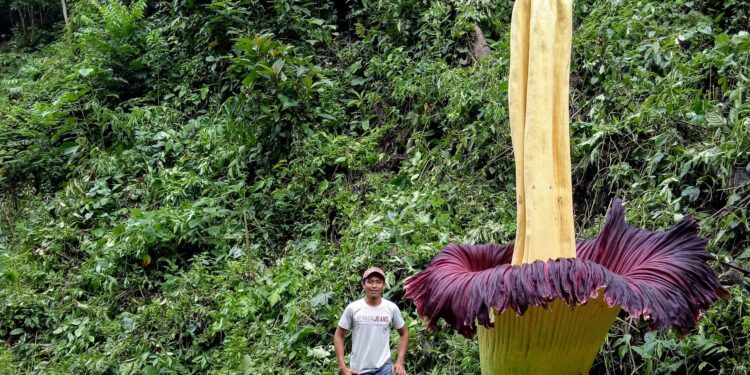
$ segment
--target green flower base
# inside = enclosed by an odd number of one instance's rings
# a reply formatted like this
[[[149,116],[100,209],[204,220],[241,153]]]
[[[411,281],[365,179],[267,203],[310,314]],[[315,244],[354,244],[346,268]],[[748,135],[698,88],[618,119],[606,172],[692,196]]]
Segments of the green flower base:
[[[600,298],[590,300],[587,304],[577,306],[573,309],[558,299],[548,303],[549,310],[539,307],[530,307],[521,317],[511,310],[495,316],[494,328],[478,327],[482,375],[500,374],[511,375],[579,375],[588,374],[597,353],[620,310],[620,306],[610,307]]]

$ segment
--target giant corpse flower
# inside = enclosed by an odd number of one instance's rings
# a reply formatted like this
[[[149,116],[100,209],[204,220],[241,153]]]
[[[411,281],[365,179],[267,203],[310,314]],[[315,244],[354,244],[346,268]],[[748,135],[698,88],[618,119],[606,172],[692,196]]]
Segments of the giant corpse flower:
[[[624,208],[616,198],[598,237],[577,243],[577,258],[560,258],[512,266],[513,245],[448,245],[437,255],[428,268],[405,282],[406,298],[414,300],[419,314],[433,329],[441,317],[467,338],[473,337],[479,328],[481,358],[483,374],[586,374],[609,328],[621,309],[645,322],[647,329],[674,329],[684,333],[695,324],[702,313],[724,293],[715,274],[706,262],[711,256],[706,250],[706,241],[697,235],[697,224],[692,218],[685,218],[667,232],[654,232],[629,226],[624,219]]]
[[[624,209],[618,198],[614,201],[602,230],[596,238],[576,243],[574,234],[569,136],[568,84],[572,28],[572,0],[517,0],[514,5],[511,28],[511,56],[509,86],[509,114],[516,167],[517,221],[516,241],[511,245],[448,245],[437,255],[428,268],[405,282],[406,298],[414,300],[419,314],[433,329],[441,318],[469,339],[479,332],[480,358],[482,374],[587,374],[612,322],[621,310],[646,322],[647,328],[687,331],[695,324],[703,312],[724,293],[714,272],[706,263],[710,256],[706,249],[706,241],[697,235],[697,222],[687,217],[668,231],[657,233],[626,225]]]

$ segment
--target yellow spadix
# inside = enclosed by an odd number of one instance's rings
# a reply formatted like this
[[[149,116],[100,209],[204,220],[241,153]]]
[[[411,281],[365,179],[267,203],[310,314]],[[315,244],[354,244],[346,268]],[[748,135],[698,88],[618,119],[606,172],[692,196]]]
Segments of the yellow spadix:
[[[569,128],[569,78],[572,31],[572,0],[517,0],[514,5],[511,29],[511,55],[509,85],[509,115],[516,170],[517,212],[517,232],[512,264],[516,265],[541,260],[576,257],[573,215]]]

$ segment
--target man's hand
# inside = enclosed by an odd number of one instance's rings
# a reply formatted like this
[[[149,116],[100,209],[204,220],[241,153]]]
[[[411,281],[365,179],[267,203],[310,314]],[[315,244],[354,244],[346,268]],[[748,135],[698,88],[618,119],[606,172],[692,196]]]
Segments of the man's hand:
[[[406,375],[406,372],[403,364],[399,363],[397,363],[393,365],[392,370],[394,375]]]
[[[350,368],[343,367],[345,368],[340,368],[340,374],[343,375],[356,375],[355,371],[354,373]]]

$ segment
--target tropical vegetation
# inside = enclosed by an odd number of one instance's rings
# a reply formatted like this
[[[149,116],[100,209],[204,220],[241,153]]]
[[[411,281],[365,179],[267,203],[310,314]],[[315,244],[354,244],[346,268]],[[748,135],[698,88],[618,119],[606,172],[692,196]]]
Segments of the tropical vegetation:
[[[516,235],[516,187],[508,114],[509,33],[512,1],[361,0],[324,2],[305,0],[137,0],[0,0],[0,217],[0,374],[32,373],[113,374],[330,374],[337,370],[331,337],[344,306],[361,295],[357,275],[374,264],[388,271],[386,297],[400,305],[412,334],[405,367],[412,374],[479,374],[478,342],[466,340],[441,321],[433,333],[419,321],[414,304],[404,299],[404,281],[426,267],[446,243],[510,243]],[[573,200],[577,238],[590,238],[602,228],[606,209],[617,195],[626,203],[628,223],[655,231],[665,230],[689,215],[695,219],[714,259],[709,263],[731,295],[710,308],[689,332],[650,332],[648,323],[620,315],[594,361],[591,374],[744,374],[750,372],[750,289],[745,269],[750,268],[750,3],[738,0],[581,0],[574,2],[570,113]]]

